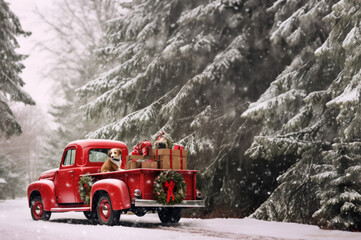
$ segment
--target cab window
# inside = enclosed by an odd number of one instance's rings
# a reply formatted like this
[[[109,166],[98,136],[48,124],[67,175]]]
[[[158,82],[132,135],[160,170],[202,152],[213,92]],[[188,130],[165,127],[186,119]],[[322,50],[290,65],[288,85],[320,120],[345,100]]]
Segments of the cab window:
[[[65,157],[63,162],[63,166],[69,166],[74,165],[75,161],[75,157],[76,151],[75,149],[70,149],[66,151]]]
[[[108,159],[108,155],[109,149],[90,149],[89,154],[89,161],[92,162],[104,162]]]

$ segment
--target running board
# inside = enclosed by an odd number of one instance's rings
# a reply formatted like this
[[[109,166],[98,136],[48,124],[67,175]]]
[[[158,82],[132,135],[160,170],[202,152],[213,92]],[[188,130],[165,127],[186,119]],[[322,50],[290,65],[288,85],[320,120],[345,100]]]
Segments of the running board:
[[[76,208],[51,208],[51,210],[49,211],[54,212],[61,212],[76,211],[80,212],[83,211],[90,211],[90,207],[78,207]]]

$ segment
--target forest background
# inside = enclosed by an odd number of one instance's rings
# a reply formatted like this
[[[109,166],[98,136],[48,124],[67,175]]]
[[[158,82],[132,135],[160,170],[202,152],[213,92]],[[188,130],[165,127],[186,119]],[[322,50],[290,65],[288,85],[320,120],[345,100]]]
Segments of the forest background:
[[[21,88],[25,85],[21,77],[23,56],[15,51],[17,44],[16,37],[29,35],[11,10],[11,1],[0,0],[1,73],[0,102],[2,139],[0,143],[0,198],[23,196],[28,183],[36,179],[40,172],[58,166],[64,146],[73,139],[96,138],[123,140],[130,148],[141,140],[154,138],[159,129],[169,133],[177,143],[184,145],[190,151],[189,168],[200,170],[199,180],[206,202],[206,208],[196,213],[199,217],[239,217],[250,216],[261,219],[317,224],[321,227],[360,231],[361,225],[361,123],[360,119],[361,63],[361,3],[356,0],[280,0],[276,1],[244,0],[179,0],[159,1],[155,0],[115,1],[58,0],[45,12],[38,9],[36,13],[50,37],[35,46],[47,55],[43,61],[42,75],[51,83],[51,122],[46,120],[46,114],[37,107],[26,107],[16,101],[31,105],[36,102]]]

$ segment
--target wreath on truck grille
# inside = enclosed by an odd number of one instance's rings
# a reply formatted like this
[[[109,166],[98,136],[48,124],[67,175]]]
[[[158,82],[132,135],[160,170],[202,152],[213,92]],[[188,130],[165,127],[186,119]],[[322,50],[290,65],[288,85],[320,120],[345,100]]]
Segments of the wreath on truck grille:
[[[86,204],[90,204],[90,197],[91,191],[93,184],[93,179],[91,176],[87,175],[80,177],[79,186],[79,192],[81,200]]]
[[[154,182],[154,192],[156,197],[156,201],[164,205],[172,205],[181,203],[185,197],[186,193],[186,184],[181,174],[175,171],[171,170],[161,172],[155,179]]]

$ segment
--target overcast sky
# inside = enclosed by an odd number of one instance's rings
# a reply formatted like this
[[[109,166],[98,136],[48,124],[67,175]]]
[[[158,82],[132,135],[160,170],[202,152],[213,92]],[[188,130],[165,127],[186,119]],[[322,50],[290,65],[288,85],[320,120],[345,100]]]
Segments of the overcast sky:
[[[53,85],[51,81],[44,76],[44,70],[47,66],[48,59],[45,53],[42,53],[39,48],[36,47],[36,42],[45,41],[49,36],[46,30],[46,26],[39,18],[35,12],[36,7],[42,12],[46,14],[48,9],[54,4],[55,0],[4,0],[9,3],[10,8],[19,18],[24,30],[32,32],[31,36],[26,38],[22,37],[17,38],[21,48],[16,51],[23,54],[27,54],[30,56],[22,62],[26,67],[21,75],[26,84],[24,90],[29,93],[36,102],[38,106],[46,112],[48,111],[52,102],[55,97],[52,89]]]

